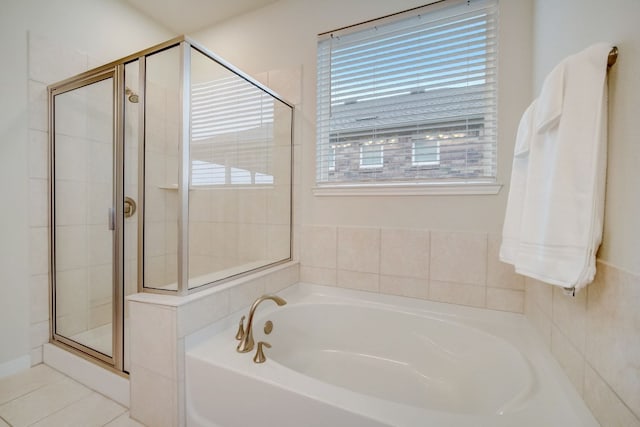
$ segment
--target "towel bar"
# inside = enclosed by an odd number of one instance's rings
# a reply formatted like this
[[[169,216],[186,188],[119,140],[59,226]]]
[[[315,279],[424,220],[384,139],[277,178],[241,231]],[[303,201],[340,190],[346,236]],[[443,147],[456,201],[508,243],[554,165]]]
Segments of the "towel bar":
[[[607,66],[609,68],[615,64],[617,60],[618,54],[618,50],[617,46],[614,46],[611,50],[608,55],[608,59]]]

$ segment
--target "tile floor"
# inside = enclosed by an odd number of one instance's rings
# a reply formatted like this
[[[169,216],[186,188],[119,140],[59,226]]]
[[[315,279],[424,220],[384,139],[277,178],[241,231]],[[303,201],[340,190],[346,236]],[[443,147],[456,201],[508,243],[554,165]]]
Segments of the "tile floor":
[[[0,427],[20,427],[24,426],[51,427],[144,427],[143,425],[129,418],[129,414],[126,408],[86,387],[42,363],[26,371],[0,380]]]

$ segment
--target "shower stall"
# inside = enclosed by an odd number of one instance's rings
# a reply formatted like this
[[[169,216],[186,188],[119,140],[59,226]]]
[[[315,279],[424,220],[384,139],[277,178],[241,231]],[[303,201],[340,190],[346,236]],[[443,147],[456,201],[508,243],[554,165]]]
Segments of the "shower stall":
[[[186,37],[181,37],[49,86],[50,190],[50,243],[51,341],[120,372],[128,372],[125,296],[139,291],[185,295],[291,259],[292,129],[293,107],[273,92]]]

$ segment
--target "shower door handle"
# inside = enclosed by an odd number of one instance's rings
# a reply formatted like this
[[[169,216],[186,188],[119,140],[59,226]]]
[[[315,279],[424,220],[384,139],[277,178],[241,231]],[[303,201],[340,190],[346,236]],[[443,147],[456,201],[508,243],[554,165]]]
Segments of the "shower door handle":
[[[127,218],[131,217],[135,213],[137,208],[135,200],[130,197],[126,196],[124,202],[124,216]]]
[[[115,230],[115,208],[111,207],[108,210],[108,224],[109,230]]]

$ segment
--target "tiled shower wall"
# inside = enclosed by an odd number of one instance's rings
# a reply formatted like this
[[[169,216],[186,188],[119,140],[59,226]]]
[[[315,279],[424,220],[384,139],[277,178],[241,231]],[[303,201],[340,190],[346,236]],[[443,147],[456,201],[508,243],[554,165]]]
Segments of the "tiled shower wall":
[[[576,388],[602,426],[640,427],[640,339],[640,276],[623,270],[604,262],[598,261],[595,281],[573,297],[566,297],[560,288],[526,278],[526,301],[525,314],[537,330]]]
[[[174,290],[177,282],[177,240],[178,196],[177,192],[178,170],[178,143],[179,95],[170,84],[150,81],[147,84],[147,98],[145,148],[145,280],[145,286],[161,288],[171,284]]]
[[[47,127],[47,85],[82,72],[98,64],[85,54],[59,45],[43,37],[30,33],[28,44],[28,65],[29,75],[28,86],[29,108],[28,112],[29,134],[29,218],[30,235],[29,240],[30,303],[31,335],[31,357],[32,365],[42,362],[42,344],[48,342],[49,337],[48,264],[48,168],[47,164],[48,152]],[[84,298],[81,302],[86,308],[85,326],[87,326],[91,297],[88,292],[78,292],[78,298]],[[103,305],[98,303],[101,298],[96,296],[96,306]],[[87,163],[87,159],[83,159],[83,164]]]
[[[235,188],[191,187],[189,195],[189,273],[192,278],[244,264],[265,264],[287,258],[290,238],[289,229],[290,216],[289,205],[291,190],[290,177],[291,157],[289,141],[290,124],[286,117],[279,116],[290,112],[276,105],[274,115],[274,123],[272,128],[265,125],[258,130],[266,135],[264,144],[257,153],[265,158],[251,160],[249,164],[258,165],[258,170],[274,177],[272,184],[263,188],[247,184]],[[225,135],[226,140],[220,140],[220,145],[232,147],[226,155],[227,162],[234,165],[245,140],[250,143],[257,138],[247,132]],[[215,143],[211,140],[210,149],[214,153]],[[240,161],[247,161],[245,153]]]
[[[112,233],[109,229],[107,212],[111,205],[110,196],[113,184],[111,175],[113,154],[111,121],[112,107],[109,102],[112,92],[110,83],[102,82],[60,95],[57,99],[56,122],[56,223],[55,232],[58,239],[56,250],[57,325],[61,334],[71,336],[110,323],[112,314],[111,293]]]
[[[404,229],[322,226],[303,226],[301,232],[300,281],[362,290],[520,313],[524,311],[524,282],[522,276],[515,274],[512,267],[498,261],[499,235],[484,233],[428,230],[424,229]]]

